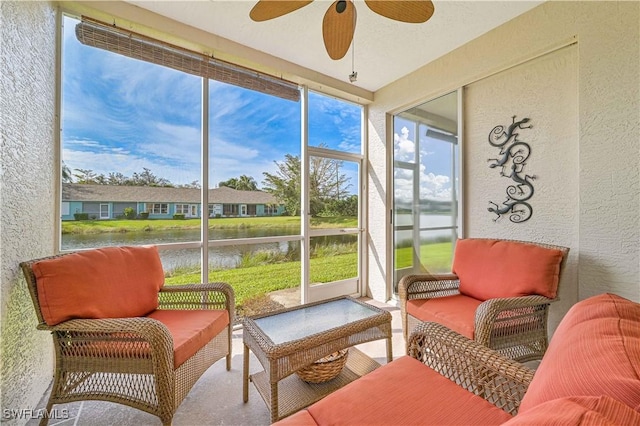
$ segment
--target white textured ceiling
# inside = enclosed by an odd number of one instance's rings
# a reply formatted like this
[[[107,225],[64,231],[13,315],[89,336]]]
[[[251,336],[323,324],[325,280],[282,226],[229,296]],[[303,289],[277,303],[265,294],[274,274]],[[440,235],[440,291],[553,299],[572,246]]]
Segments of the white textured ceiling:
[[[364,89],[375,91],[511,19],[542,3],[542,1],[510,0],[506,1],[454,1],[450,0],[434,1],[435,11],[433,17],[424,24],[401,23],[376,14],[367,7],[363,0],[354,0],[357,12],[357,21],[354,39],[353,70],[351,49],[342,60],[331,60],[325,50],[322,37],[322,19],[332,0],[318,0],[292,13],[264,22],[254,22],[249,17],[249,12],[257,0],[160,1],[150,0],[136,0],[128,2],[140,7],[288,61],[346,82],[352,70],[358,71],[358,79],[354,84]]]

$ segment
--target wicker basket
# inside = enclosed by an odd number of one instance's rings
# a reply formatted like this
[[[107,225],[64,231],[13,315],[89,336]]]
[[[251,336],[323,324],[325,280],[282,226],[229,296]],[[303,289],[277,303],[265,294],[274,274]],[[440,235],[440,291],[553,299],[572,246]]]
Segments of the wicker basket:
[[[333,379],[341,372],[347,360],[348,353],[348,349],[343,349],[318,360],[309,366],[297,371],[296,374],[304,381],[310,383],[322,383]]]

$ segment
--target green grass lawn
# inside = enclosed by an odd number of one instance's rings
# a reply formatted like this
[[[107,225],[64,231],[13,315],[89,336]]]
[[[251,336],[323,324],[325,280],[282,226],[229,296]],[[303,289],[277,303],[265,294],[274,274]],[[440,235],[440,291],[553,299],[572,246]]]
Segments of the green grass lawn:
[[[62,234],[90,234],[124,232],[148,232],[168,230],[179,230],[200,229],[201,219],[187,219],[183,220],[165,219],[139,219],[135,220],[104,220],[62,221]],[[208,222],[210,229],[239,229],[257,227],[291,228],[300,229],[300,216],[279,216],[274,217],[211,218]],[[357,217],[318,217],[311,219],[311,227],[321,228],[357,227]]]
[[[270,292],[300,286],[301,261],[287,261],[283,262],[227,269],[211,269],[209,275],[209,281],[220,281],[228,283],[234,288],[236,297],[236,305],[240,307],[253,299],[259,298]],[[312,283],[319,283],[330,282],[354,277],[357,272],[357,253],[347,253],[322,256],[310,259],[310,279]],[[435,243],[422,246],[421,254],[424,264],[429,265],[429,269],[433,272],[450,272],[451,243]],[[165,280],[168,285],[195,283],[200,282],[200,272],[196,270],[178,270],[173,273],[168,273]],[[397,264],[401,267],[411,267],[411,247],[397,249],[396,253],[398,257]]]
[[[214,282],[222,281],[231,285],[235,289],[236,303],[240,307],[247,301],[273,291],[296,287],[300,286],[301,278],[301,261],[290,261],[286,262],[230,269],[224,269],[210,270],[209,281]],[[311,277],[311,282],[329,282],[354,277],[357,270],[357,253],[351,253],[310,259]],[[166,284],[187,284],[200,282],[200,271],[174,273],[169,273],[165,280]]]
[[[420,258],[423,265],[427,265],[428,270],[434,273],[451,272],[450,264],[452,257],[452,242],[443,242],[439,243],[425,243],[420,246]],[[413,260],[413,247],[396,248],[396,269],[406,268],[412,266]]]

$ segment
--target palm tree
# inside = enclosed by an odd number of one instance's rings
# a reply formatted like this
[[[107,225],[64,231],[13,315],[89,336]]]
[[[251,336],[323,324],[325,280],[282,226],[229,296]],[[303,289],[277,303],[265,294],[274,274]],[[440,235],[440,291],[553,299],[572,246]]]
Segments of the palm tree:
[[[238,179],[236,184],[236,188],[234,189],[248,191],[253,191],[257,190],[257,184],[254,178],[246,175],[241,175]]]
[[[257,191],[257,184],[254,178],[246,175],[243,175],[237,178],[231,178],[226,181],[219,182],[219,187],[227,187],[232,188],[237,190],[248,191]]]
[[[71,170],[63,161],[62,164],[62,168],[61,172],[62,182],[65,183],[71,183],[73,182],[73,178]]]

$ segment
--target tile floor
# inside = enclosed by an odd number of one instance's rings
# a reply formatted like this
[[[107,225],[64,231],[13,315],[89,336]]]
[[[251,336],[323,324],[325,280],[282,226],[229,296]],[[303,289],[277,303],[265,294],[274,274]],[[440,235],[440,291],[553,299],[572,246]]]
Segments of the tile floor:
[[[219,361],[206,371],[182,403],[174,416],[173,426],[190,425],[196,426],[205,425],[268,425],[270,418],[266,405],[253,385],[249,385],[249,403],[242,402],[242,362],[243,356],[242,329],[233,332],[232,353],[232,371],[226,371],[224,359]],[[66,410],[69,418],[58,420],[52,419],[48,424],[66,426],[78,425],[105,426],[118,425],[122,426],[161,425],[157,417],[123,405],[105,402],[86,401],[54,406],[54,409]],[[404,354],[404,346],[399,308],[370,300],[366,301],[390,311],[392,315],[393,341],[393,353],[395,358]],[[385,344],[383,340],[358,345],[358,348],[381,364],[386,364],[386,351]],[[260,371],[261,367],[253,355],[250,361],[250,372]],[[38,408],[45,408],[47,393]],[[27,425],[37,425],[38,420],[30,420]]]

